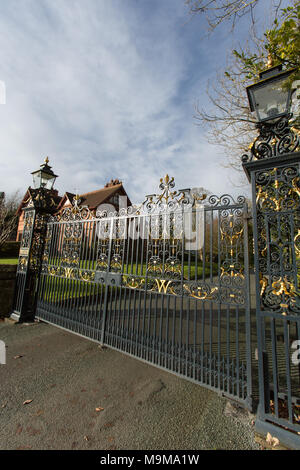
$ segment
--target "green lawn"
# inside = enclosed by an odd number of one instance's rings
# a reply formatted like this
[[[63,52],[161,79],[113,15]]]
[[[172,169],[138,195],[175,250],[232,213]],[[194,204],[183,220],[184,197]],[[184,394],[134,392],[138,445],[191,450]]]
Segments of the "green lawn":
[[[42,277],[41,291],[43,292],[42,296],[43,300],[52,301],[54,300],[59,301],[78,298],[82,297],[97,296],[101,293],[105,286],[97,283],[84,281],[77,278],[74,279],[58,276],[47,275]],[[144,279],[146,271],[146,264],[138,265],[134,263],[131,265],[123,266],[123,275],[133,276],[137,275]],[[187,266],[186,263],[183,267],[184,269],[183,279],[195,279],[196,270],[194,266]],[[209,277],[211,274],[216,275],[218,271],[218,266],[214,263],[212,266],[212,273],[210,272],[210,268],[206,265],[205,272],[205,277]],[[203,270],[202,266],[197,266],[197,278],[202,279]],[[95,261],[88,266],[92,272],[96,267]],[[84,261],[81,261],[79,265],[79,269],[83,269]],[[114,291],[116,288],[110,285],[109,290]],[[156,277],[155,273],[149,275],[150,278]],[[74,265],[74,269],[78,269],[78,267]],[[157,276],[160,277],[158,272]]]
[[[140,275],[145,275],[146,269],[146,264],[136,266],[134,262],[132,265],[124,266],[122,271],[126,274],[130,274],[135,275],[135,274]],[[188,267],[185,262],[184,269],[184,278],[190,277],[192,280],[195,276],[196,267],[193,264]],[[0,264],[18,265],[18,258],[0,258]],[[94,270],[96,266],[96,262],[95,261],[88,263],[81,261],[78,267],[82,268]],[[197,277],[199,278],[202,276],[203,270],[202,266],[198,265],[197,270]],[[216,262],[212,264],[213,272],[212,270],[213,275],[216,275],[218,270]],[[205,274],[208,276],[210,273],[210,266],[207,262],[205,269]]]
[[[18,263],[18,258],[0,258],[0,264],[17,265]]]

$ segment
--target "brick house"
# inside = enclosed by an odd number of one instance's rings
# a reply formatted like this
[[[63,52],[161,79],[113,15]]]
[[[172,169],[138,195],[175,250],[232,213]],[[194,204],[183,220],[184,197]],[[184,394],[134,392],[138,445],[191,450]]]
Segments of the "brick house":
[[[79,195],[79,205],[88,206],[89,210],[96,216],[98,210],[107,209],[111,211],[120,209],[120,202],[122,207],[132,205],[125,189],[121,181],[117,179],[109,181],[104,187],[97,190]],[[62,196],[59,196],[58,191],[52,188],[51,193],[52,198],[56,205],[56,212],[57,214],[67,207],[72,205],[75,194],[67,192]],[[32,195],[32,189],[29,187],[25,194],[17,211],[19,218],[16,241],[20,241],[22,236],[24,221],[24,209],[30,202]]]

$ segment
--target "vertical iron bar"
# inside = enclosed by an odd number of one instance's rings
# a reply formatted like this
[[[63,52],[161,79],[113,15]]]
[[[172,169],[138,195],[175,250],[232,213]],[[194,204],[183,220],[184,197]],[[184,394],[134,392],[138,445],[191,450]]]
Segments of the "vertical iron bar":
[[[103,345],[105,342],[105,331],[106,321],[107,309],[108,295],[108,291],[109,287],[107,282],[106,281],[105,286],[104,301],[102,319],[102,327],[100,344]],[[111,261],[112,236],[113,224],[113,219],[111,218],[107,218],[110,222],[110,223],[109,245],[108,250],[107,273],[109,272]]]

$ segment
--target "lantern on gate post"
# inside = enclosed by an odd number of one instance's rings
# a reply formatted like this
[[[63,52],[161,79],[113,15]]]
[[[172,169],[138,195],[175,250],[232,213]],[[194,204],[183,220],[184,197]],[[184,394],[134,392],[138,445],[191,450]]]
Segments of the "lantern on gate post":
[[[256,113],[257,119],[256,126],[260,133],[251,146],[251,157],[245,155],[241,156],[244,163],[254,159],[262,159],[280,155],[287,153],[294,152],[299,144],[299,136],[291,128],[289,121],[292,116],[290,112],[292,95],[294,90],[286,86],[286,81],[297,69],[293,69],[282,71],[282,65],[277,65],[264,71],[259,74],[259,81],[251,85],[246,88],[250,109],[251,111]]]
[[[296,69],[282,71],[282,65],[278,65],[261,72],[259,75],[260,80],[256,83],[251,85],[246,88],[251,111],[255,111],[259,122],[263,122],[276,119],[288,115],[290,109],[292,90],[290,89],[286,89],[283,85],[286,80]]]
[[[57,196],[57,191],[53,187],[56,180],[57,176],[52,170],[51,166],[49,164],[49,159],[50,158],[46,157],[43,164],[40,165],[40,169],[36,170],[31,173],[33,178],[33,188],[29,188],[33,202],[35,207],[48,213],[51,213],[56,207],[55,197]]]
[[[41,188],[51,190],[57,177],[54,173],[51,168],[52,167],[48,165],[49,161],[49,160],[47,156],[42,165],[40,165],[40,169],[35,171],[31,173],[33,176],[33,183],[34,189],[38,189]]]

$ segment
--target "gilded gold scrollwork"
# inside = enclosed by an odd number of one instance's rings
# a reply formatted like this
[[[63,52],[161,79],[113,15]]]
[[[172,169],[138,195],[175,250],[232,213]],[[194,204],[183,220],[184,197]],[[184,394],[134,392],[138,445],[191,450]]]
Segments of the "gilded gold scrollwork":
[[[87,282],[91,282],[94,281],[95,277],[95,272],[93,271],[83,270],[79,270],[79,276],[80,280]]]
[[[257,215],[258,249],[261,294],[261,302],[262,308],[286,315],[300,313],[299,276],[300,230],[299,225],[300,189],[299,168],[295,165],[290,165],[256,173],[257,192]]]

